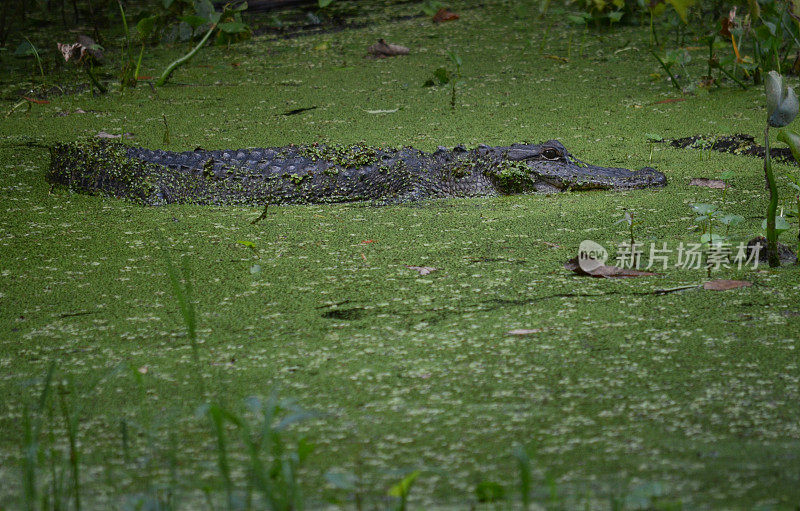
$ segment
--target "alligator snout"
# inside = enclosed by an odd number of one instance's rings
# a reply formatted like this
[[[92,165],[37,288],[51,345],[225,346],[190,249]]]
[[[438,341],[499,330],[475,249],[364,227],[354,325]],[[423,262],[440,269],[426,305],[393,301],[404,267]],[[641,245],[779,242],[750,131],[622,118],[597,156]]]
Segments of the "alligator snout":
[[[637,171],[631,172],[628,178],[632,188],[657,187],[666,186],[667,182],[666,176],[662,173],[650,167],[645,167]]]
[[[666,175],[652,168],[646,167],[637,171],[621,168],[606,167],[559,162],[537,162],[532,165],[532,171],[541,180],[561,190],[586,190],[633,189],[665,186],[667,182]]]

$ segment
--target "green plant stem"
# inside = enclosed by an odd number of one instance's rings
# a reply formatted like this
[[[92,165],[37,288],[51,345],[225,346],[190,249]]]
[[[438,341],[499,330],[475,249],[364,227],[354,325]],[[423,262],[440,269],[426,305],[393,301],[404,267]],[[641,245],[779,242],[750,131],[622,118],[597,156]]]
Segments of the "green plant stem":
[[[217,441],[218,457],[218,466],[224,482],[228,509],[234,509],[233,498],[233,486],[230,474],[230,466],[228,461],[227,450],[224,427],[224,415],[221,409],[218,405],[213,405],[209,411],[212,421],[215,436]]]
[[[200,42],[188,53],[184,56],[172,62],[164,71],[156,83],[156,86],[162,86],[166,83],[173,71],[190,60],[194,55],[206,42],[212,33],[216,28],[217,24],[212,24],[211,26]]]
[[[654,46],[658,46],[659,42],[655,31],[654,24],[654,14],[653,9],[650,9],[650,45],[651,51]]]
[[[38,66],[40,71],[41,76],[44,78],[45,74],[44,73],[42,64],[40,56],[37,49],[36,48],[27,37],[23,37],[28,43],[30,46],[32,50]]]
[[[141,48],[134,74],[134,80],[138,80],[141,64],[145,47],[144,43],[143,41]]]
[[[128,38],[129,31],[125,13],[121,0],[117,0],[117,1],[121,14],[125,36],[125,46],[121,55],[121,67],[124,68],[125,64],[125,57],[130,58],[130,49],[129,36]]]
[[[798,241],[796,255],[797,256],[795,262],[796,265],[800,265],[800,225],[798,228]],[[796,196],[797,210],[798,214],[798,218],[800,218],[800,194],[799,192]]]
[[[59,402],[64,421],[69,444],[69,463],[71,468],[73,488],[74,507],[75,511],[80,511],[81,507],[81,497],[80,499],[81,490],[80,486],[79,455],[76,438],[76,430],[75,419],[69,408],[65,395],[71,390],[74,391],[74,387],[69,389],[62,385],[59,394]]]
[[[780,261],[777,246],[776,219],[778,200],[778,192],[772,168],[771,162],[769,140],[769,125],[765,129],[765,157],[764,166],[765,176],[770,193],[766,219],[767,221],[767,252],[768,262],[770,267],[776,267],[780,266]]]
[[[167,121],[166,115],[162,113],[162,116],[164,124],[165,132],[164,130],[163,142],[165,146],[170,144],[170,132],[169,127]]]
[[[656,59],[660,64],[661,66],[670,77],[673,85],[678,91],[682,91],[682,89],[678,83],[676,78],[671,72],[669,68],[657,54],[651,49],[650,52]]]
[[[742,89],[747,90],[747,86],[733,75],[726,70],[721,66],[719,66],[719,69],[727,76],[740,86]]]
[[[37,496],[36,471],[36,464],[39,450],[38,443],[34,437],[30,409],[26,403],[23,409],[24,452],[23,461],[23,479],[26,510],[32,511],[36,510]]]
[[[101,94],[105,94],[107,92],[107,88],[100,83],[95,76],[93,72],[93,65],[90,63],[86,63],[85,68],[92,84],[99,90]]]
[[[570,33],[568,41],[568,46],[567,51],[568,49],[568,54],[567,58],[568,60],[571,59],[571,55],[572,35],[572,31],[570,31]]]

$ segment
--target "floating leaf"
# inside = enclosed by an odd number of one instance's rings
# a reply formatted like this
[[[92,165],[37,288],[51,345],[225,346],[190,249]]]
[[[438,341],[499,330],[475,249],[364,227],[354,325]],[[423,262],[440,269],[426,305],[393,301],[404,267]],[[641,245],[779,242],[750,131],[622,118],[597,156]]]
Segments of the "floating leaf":
[[[602,264],[597,266],[593,269],[587,270],[581,267],[576,257],[564,264],[565,268],[579,275],[585,275],[600,278],[626,278],[631,277],[654,276],[660,275],[657,273],[649,272],[633,269],[620,268],[615,266],[609,266]]]
[[[694,186],[706,187],[714,189],[723,189],[728,187],[731,185],[726,184],[725,181],[717,179],[699,178],[694,178],[690,181],[689,185]]]
[[[388,43],[383,39],[379,39],[378,42],[372,45],[368,49],[368,53],[374,57],[379,58],[384,58],[401,55],[406,55],[410,53],[409,48],[396,44]]]
[[[105,139],[116,139],[123,138],[123,134],[111,134],[104,131],[100,131],[99,133],[95,135],[96,138]],[[131,138],[134,136],[133,133],[126,132],[124,134],[124,138]]]
[[[697,213],[701,215],[712,215],[717,210],[717,206],[712,204],[700,203],[696,203],[691,205],[692,209]]]
[[[744,221],[744,217],[734,214],[727,214],[719,219],[720,223],[731,226],[735,226],[740,224]]]
[[[427,275],[434,271],[438,271],[438,269],[434,267],[422,266],[412,266],[406,265],[406,268],[417,271],[420,275]]]
[[[748,281],[736,280],[731,280],[720,279],[706,282],[703,285],[703,289],[708,290],[721,291],[740,288],[744,287],[748,287],[752,286],[752,283]]]

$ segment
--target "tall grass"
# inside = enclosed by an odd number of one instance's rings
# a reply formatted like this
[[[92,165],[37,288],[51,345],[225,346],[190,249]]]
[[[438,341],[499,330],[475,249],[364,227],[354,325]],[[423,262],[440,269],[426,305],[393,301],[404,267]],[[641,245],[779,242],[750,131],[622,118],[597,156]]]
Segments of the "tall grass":
[[[25,511],[79,511],[87,506],[85,496],[96,489],[99,483],[84,484],[84,454],[81,450],[81,428],[96,409],[96,389],[120,372],[132,377],[140,395],[133,408],[140,421],[123,416],[113,421],[119,427],[119,447],[102,454],[106,459],[117,459],[128,473],[134,475],[132,482],[121,483],[107,464],[107,483],[116,497],[115,507],[159,511],[196,509],[201,493],[209,510],[236,510],[303,511],[305,502],[300,474],[302,466],[314,452],[314,445],[302,438],[294,440],[288,431],[296,424],[319,416],[272,391],[266,399],[253,396],[234,406],[224,404],[221,399],[206,401],[192,282],[185,261],[178,272],[167,250],[162,248],[172,294],[185,325],[198,378],[195,417],[208,422],[210,438],[214,441],[218,485],[197,483],[205,474],[200,463],[192,464],[188,458],[180,459],[178,422],[168,416],[154,426],[145,388],[147,373],[122,363],[84,385],[73,375],[60,371],[55,362],[50,364],[44,377],[29,386],[38,390],[22,406],[22,490],[19,501]],[[560,497],[555,477],[548,472],[543,486],[534,488],[531,461],[527,451],[519,444],[510,450],[517,469],[518,499],[506,499],[501,488],[492,493],[495,508],[532,510],[534,495],[546,495],[541,501],[548,510],[569,509]],[[681,509],[681,502],[665,500],[661,486],[646,486],[634,492],[633,500],[615,496],[609,502],[609,509],[637,509],[657,503],[665,509]],[[334,487],[348,492],[357,511],[364,507],[365,486],[362,476],[339,472],[330,472],[325,476]],[[389,489],[393,509],[400,511],[413,509],[409,499],[412,486],[423,473],[417,470],[407,473]],[[169,470],[168,481],[153,471],[162,455]],[[372,504],[375,509],[386,504],[384,492],[371,493],[384,496]],[[146,442],[145,455],[141,455],[137,437]],[[185,499],[178,498],[185,490],[193,494]],[[183,462],[186,472],[179,475],[177,468]],[[160,435],[157,426],[164,426],[166,435]],[[137,487],[145,490],[132,493]],[[465,495],[465,505],[471,500]]]
[[[94,390],[103,382],[120,371],[122,366],[114,367],[99,378],[90,382],[82,389],[77,386],[73,377],[69,374],[59,375],[56,362],[52,361],[42,382],[42,386],[32,406],[29,402],[23,403],[23,437],[22,452],[23,508],[29,511],[50,509],[58,510],[71,508],[76,511],[82,510],[81,458],[82,454],[78,438],[81,419],[87,420],[91,413],[90,407],[94,401]],[[58,434],[62,431],[66,438],[66,448],[60,444]],[[57,401],[50,397],[57,392]],[[50,478],[43,482],[45,474]]]
[[[180,313],[186,328],[192,351],[193,361],[195,365],[199,396],[205,396],[205,387],[200,356],[200,350],[197,335],[197,322],[194,304],[194,295],[193,288],[186,259],[181,259],[181,273],[179,274],[165,245],[162,242],[162,254],[168,275],[173,296],[177,302]]]

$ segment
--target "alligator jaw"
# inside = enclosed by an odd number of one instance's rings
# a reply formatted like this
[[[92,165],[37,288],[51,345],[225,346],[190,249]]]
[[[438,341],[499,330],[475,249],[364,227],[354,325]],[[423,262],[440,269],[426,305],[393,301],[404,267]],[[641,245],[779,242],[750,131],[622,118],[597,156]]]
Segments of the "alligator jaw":
[[[620,168],[613,168],[588,165],[582,166],[567,161],[546,162],[538,161],[529,163],[532,173],[540,180],[563,191],[594,190],[619,190],[636,189],[665,186],[667,183],[666,176],[652,168],[646,167],[636,171]]]

